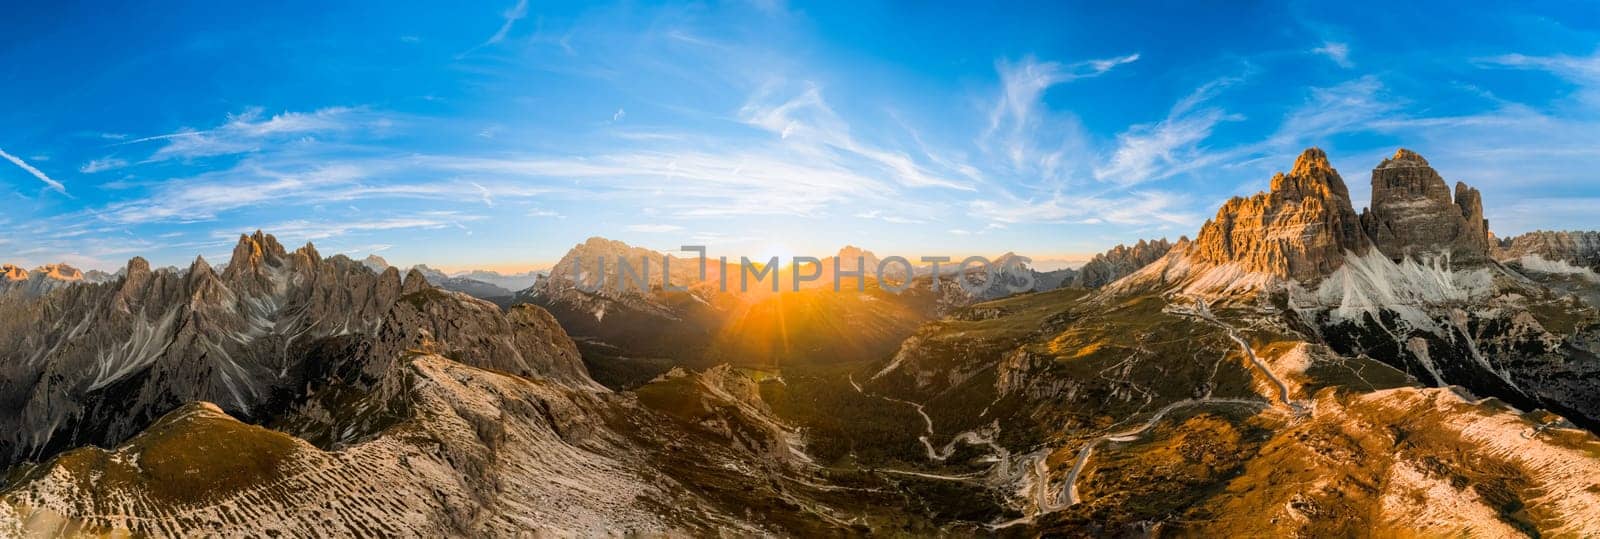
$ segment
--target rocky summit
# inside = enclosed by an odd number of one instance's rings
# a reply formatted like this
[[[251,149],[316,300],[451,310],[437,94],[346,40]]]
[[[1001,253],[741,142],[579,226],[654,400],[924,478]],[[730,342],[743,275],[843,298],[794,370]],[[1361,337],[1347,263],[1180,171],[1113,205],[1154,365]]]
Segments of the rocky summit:
[[[1248,198],[1235,198],[1224,204],[1215,217],[1203,226],[1189,250],[1196,260],[1213,264],[1237,264],[1246,272],[1298,279],[1327,274],[1340,266],[1346,252],[1365,253],[1371,246],[1351,205],[1348,189],[1337,171],[1331,166],[1323,150],[1312,148],[1300,155],[1289,173],[1279,173],[1271,179],[1271,190]]]
[[[1409,150],[1401,149],[1372,171],[1372,205],[1361,217],[1363,228],[1382,252],[1399,261],[1407,257],[1450,256],[1462,262],[1481,262],[1489,257],[1489,226],[1484,217],[1483,199],[1479,191],[1460,182],[1456,183],[1453,197],[1445,181],[1423,157]]]
[[[1204,224],[1195,240],[1176,248],[1160,263],[1145,267],[1141,277],[1124,284],[1130,286],[1155,283],[1159,286],[1177,285],[1192,293],[1232,293],[1264,290],[1286,284],[1317,285],[1355,261],[1365,260],[1373,254],[1396,264],[1441,264],[1452,269],[1478,268],[1491,261],[1497,244],[1489,231],[1480,192],[1458,182],[1454,195],[1422,156],[1402,148],[1372,171],[1373,190],[1370,206],[1357,215],[1345,181],[1320,149],[1312,148],[1299,155],[1289,173],[1278,173],[1271,179],[1269,190],[1247,198],[1235,197],[1224,204],[1215,217]],[[1360,262],[1352,272],[1360,273],[1371,264]]]

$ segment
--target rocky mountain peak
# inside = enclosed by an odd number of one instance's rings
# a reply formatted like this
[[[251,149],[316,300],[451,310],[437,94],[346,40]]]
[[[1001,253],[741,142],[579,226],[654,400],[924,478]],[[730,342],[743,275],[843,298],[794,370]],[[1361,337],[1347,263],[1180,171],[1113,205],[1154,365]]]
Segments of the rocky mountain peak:
[[[373,271],[378,273],[382,273],[387,268],[391,267],[388,261],[382,257],[375,254],[371,254],[362,260],[362,264]]]
[[[402,282],[401,289],[401,295],[408,295],[431,287],[424,272],[414,267],[407,272]]]
[[[39,271],[47,278],[62,281],[77,281],[83,279],[83,273],[78,269],[64,263],[48,264],[40,267]]]
[[[322,258],[312,242],[308,242],[303,246],[296,250],[294,254],[298,257],[303,257],[308,259],[314,263]]]
[[[124,276],[130,280],[144,277],[149,275],[151,271],[150,266],[148,261],[142,257],[136,256],[128,261],[123,273]]]
[[[259,273],[261,266],[269,264],[275,266],[285,254],[284,250],[274,237],[258,230],[252,235],[241,234],[234,248],[224,271],[224,277],[231,281],[242,275],[254,275]]]
[[[1392,157],[1383,161],[1372,173],[1372,205],[1362,217],[1363,228],[1380,250],[1392,259],[1450,256],[1454,261],[1469,262],[1487,260],[1489,256],[1488,223],[1484,220],[1482,196],[1477,190],[1458,182],[1453,194],[1447,183],[1423,157],[1409,150],[1401,149]]]
[[[252,235],[241,235],[233,251],[228,267],[230,271],[244,271],[251,268],[258,268],[262,263],[267,262],[275,263],[286,255],[285,250],[275,237],[258,230]]]
[[[1290,176],[1304,177],[1309,176],[1320,176],[1327,172],[1334,172],[1325,152],[1318,147],[1312,147],[1303,151],[1297,158],[1290,172]]]
[[[836,255],[841,271],[857,271],[865,267],[869,272],[878,266],[880,260],[873,252],[853,245],[845,245]],[[832,266],[831,262],[823,265],[831,270]],[[858,267],[858,260],[861,262]]]
[[[1379,168],[1429,167],[1430,166],[1427,160],[1417,153],[1409,149],[1399,148],[1394,155],[1380,163]]]
[[[412,266],[411,271],[417,271],[431,282],[439,282],[449,278],[449,275],[440,270],[432,268],[426,264],[419,264]]]
[[[0,278],[4,278],[8,281],[20,281],[27,280],[29,276],[28,272],[20,267],[10,264],[6,264],[0,267]]]
[[[1312,147],[1301,154],[1288,174],[1280,173],[1273,178],[1270,191],[1247,198],[1233,198],[1222,207],[1215,218],[1204,225],[1189,253],[1205,262],[1218,265],[1239,263],[1245,271],[1299,279],[1308,279],[1329,273],[1342,264],[1345,252],[1364,253],[1370,245],[1349,199],[1347,187],[1322,150]]]
[[[1314,147],[1306,150],[1299,156],[1288,174],[1279,173],[1272,178],[1270,190],[1275,193],[1280,193],[1287,198],[1304,198],[1308,197],[1327,198],[1334,197],[1349,200],[1348,188],[1336,170],[1330,164],[1324,151]]]
[[[128,301],[152,279],[152,273],[148,261],[142,257],[135,256],[129,260],[122,274],[124,279],[121,288],[122,292],[121,296],[124,301]]]
[[[197,256],[191,265],[186,276],[185,287],[191,298],[191,309],[200,305],[207,305],[211,306],[222,305],[227,299],[227,288],[208,262],[201,256]]]

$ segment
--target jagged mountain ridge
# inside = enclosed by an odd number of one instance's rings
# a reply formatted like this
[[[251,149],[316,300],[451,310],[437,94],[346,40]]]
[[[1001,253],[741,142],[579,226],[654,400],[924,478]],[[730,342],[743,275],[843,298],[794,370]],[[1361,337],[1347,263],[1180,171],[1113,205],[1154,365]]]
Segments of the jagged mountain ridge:
[[[1508,266],[1494,261],[1481,194],[1459,183],[1453,200],[1443,179],[1418,154],[1402,149],[1373,170],[1373,207],[1354,229],[1345,186],[1319,149],[1302,153],[1291,173],[1274,178],[1272,191],[1226,204],[1195,241],[1175,248],[1172,254],[1111,287],[1123,291],[1154,290],[1217,301],[1273,301],[1295,311],[1341,354],[1370,354],[1430,385],[1460,385],[1477,394],[1499,397],[1523,408],[1551,408],[1587,425],[1600,425],[1600,404],[1589,381],[1597,346],[1593,307],[1581,299],[1595,293],[1551,282],[1571,272],[1539,264]],[[1257,233],[1232,234],[1236,222]]]
[[[959,260],[942,265],[937,291],[932,280],[932,265],[913,265],[911,283],[903,293],[890,293],[876,281],[876,268],[881,260],[874,252],[854,246],[843,247],[836,255],[798,266],[784,266],[742,291],[739,261],[708,258],[703,276],[698,258],[684,258],[597,237],[574,246],[539,284],[518,294],[513,303],[532,303],[548,309],[578,341],[591,372],[610,387],[630,387],[676,366],[707,368],[725,360],[746,367],[774,368],[786,358],[815,357],[835,361],[853,361],[885,352],[921,322],[966,305],[1014,294],[1013,289],[1047,290],[1069,284],[1076,273],[1069,270],[1042,273],[1027,267],[1013,252],[992,259],[989,274],[973,266],[964,277],[971,283],[996,282],[986,289],[969,291],[956,283]],[[884,276],[895,287],[907,276],[903,265],[889,264]],[[648,292],[640,291],[634,279],[643,272],[647,260],[650,270]],[[864,279],[842,275],[838,283],[832,278],[835,263],[843,273],[865,269]],[[819,277],[794,289],[796,271],[803,276],[819,273]],[[685,290],[666,290],[662,275],[665,259],[672,286]],[[627,260],[629,269],[619,268],[618,259]],[[626,277],[631,286],[618,285]]]
[[[423,264],[419,264],[408,269],[407,272],[417,271],[430,283],[437,287],[452,291],[459,292],[478,298],[492,301],[503,300],[512,296],[515,292],[504,287],[485,281],[463,276],[452,276]],[[365,266],[378,274],[391,266],[385,259],[373,253],[360,262]]]
[[[1142,239],[1132,246],[1118,245],[1103,253],[1097,254],[1088,262],[1076,271],[1072,281],[1072,286],[1089,289],[1097,289],[1131,274],[1165,256],[1172,248],[1174,244],[1163,238],[1155,241],[1150,241]],[[1179,243],[1184,243],[1188,241],[1186,237],[1180,238]]]
[[[1463,187],[1454,201],[1424,196],[1357,218],[1342,181],[1320,151],[1312,150],[1272,181],[1272,192],[1229,202],[1193,241],[1182,240],[1163,258],[1098,292],[1066,290],[975,305],[922,328],[893,355],[849,380],[858,393],[912,409],[924,418],[921,437],[888,439],[923,452],[922,473],[975,477],[1004,493],[1023,517],[990,525],[1048,535],[1313,536],[1589,535],[1600,528],[1593,506],[1595,373],[1599,321],[1591,283],[1550,284],[1565,277],[1492,262],[1480,196]],[[1407,178],[1428,180],[1423,193],[1449,192],[1431,170],[1407,170]],[[1413,228],[1375,242],[1366,222]],[[1373,182],[1390,182],[1393,172],[1379,169]],[[1400,151],[1395,159],[1425,163]]]
[[[392,349],[408,345],[423,330],[445,340],[437,320],[406,326],[416,331],[404,331],[383,321],[403,318],[413,303],[397,304],[404,295],[436,294],[417,271],[403,279],[391,268],[377,274],[341,255],[323,260],[311,244],[289,253],[270,235],[259,233],[241,237],[225,270],[219,274],[201,257],[186,272],[152,271],[142,258],[131,259],[119,280],[103,284],[72,286],[33,300],[18,297],[1,300],[14,315],[6,318],[0,332],[0,396],[7,404],[0,450],[10,462],[44,456],[86,443],[113,443],[128,436],[176,405],[192,401],[213,401],[229,413],[252,419],[302,385],[304,349],[320,339],[353,333],[379,335],[388,329],[393,338],[381,344]],[[528,358],[509,348],[475,350],[480,364],[525,373],[532,361],[543,374],[574,380],[585,377],[574,352],[567,357]],[[457,298],[457,304],[474,306],[478,320],[500,313],[494,305]],[[472,315],[463,315],[451,327],[466,327]],[[474,339],[498,338],[491,335],[466,335]]]
[[[949,502],[910,492],[872,472],[824,469],[809,462],[795,433],[772,417],[745,374],[727,368],[663,377],[632,395],[614,395],[587,377],[573,343],[547,312],[527,304],[503,313],[492,304],[432,287],[420,271],[375,273],[342,255],[321,260],[310,245],[289,254],[268,234],[242,237],[226,270],[219,274],[200,258],[185,272],[153,271],[137,257],[116,283],[74,286],[31,301],[6,297],[4,306],[23,308],[3,326],[6,366],[31,365],[16,353],[40,345],[39,374],[5,370],[5,388],[48,383],[50,390],[25,393],[6,420],[23,426],[7,441],[38,462],[13,467],[0,491],[0,534],[62,533],[114,535],[274,534],[493,535],[524,534],[837,534],[885,526],[927,534],[950,522]],[[161,351],[151,363],[89,362],[128,349]],[[41,393],[62,394],[40,404]]]

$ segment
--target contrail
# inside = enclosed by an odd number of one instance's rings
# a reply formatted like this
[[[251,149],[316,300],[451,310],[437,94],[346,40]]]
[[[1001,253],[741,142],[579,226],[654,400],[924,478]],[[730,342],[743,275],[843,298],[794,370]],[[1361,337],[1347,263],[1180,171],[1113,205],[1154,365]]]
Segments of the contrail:
[[[58,192],[62,194],[67,194],[63,184],[49,177],[43,172],[27,163],[21,159],[0,149],[0,157],[9,161],[26,171]]]

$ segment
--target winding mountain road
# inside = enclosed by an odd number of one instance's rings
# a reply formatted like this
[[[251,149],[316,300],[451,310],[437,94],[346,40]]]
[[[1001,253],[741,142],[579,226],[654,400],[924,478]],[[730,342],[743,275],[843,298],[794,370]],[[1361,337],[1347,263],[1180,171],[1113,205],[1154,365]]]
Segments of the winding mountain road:
[[[1303,408],[1291,400],[1289,387],[1264,361],[1259,358],[1247,341],[1242,338],[1233,326],[1220,320],[1213,315],[1208,306],[1203,300],[1195,299],[1195,309],[1189,310],[1175,307],[1171,312],[1186,316],[1199,318],[1226,330],[1229,338],[1235,342],[1255,367],[1277,387],[1279,401],[1296,412],[1304,412]]]
[[[1066,501],[1061,504],[1050,504],[1043,487],[1044,483],[1040,483],[1038,503],[1042,512],[1051,512],[1075,505],[1081,501],[1077,489],[1077,480],[1097,446],[1107,441],[1118,442],[1130,442],[1152,428],[1168,414],[1178,409],[1206,405],[1225,405],[1264,406],[1262,401],[1246,399],[1207,399],[1193,399],[1176,402],[1168,405],[1159,410],[1140,427],[1124,431],[1103,435],[1087,443],[1080,451],[1072,468],[1065,479],[1068,486],[1066,492]]]

